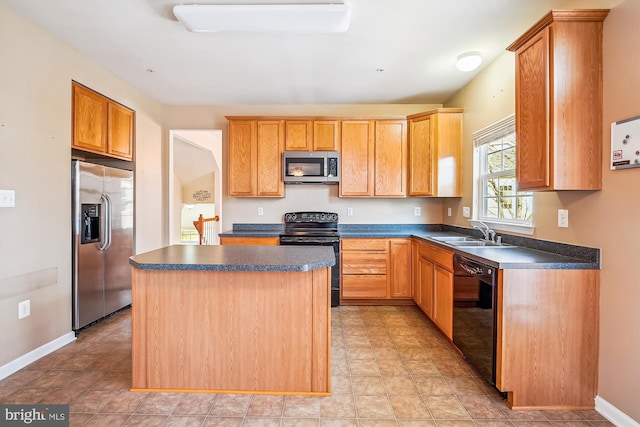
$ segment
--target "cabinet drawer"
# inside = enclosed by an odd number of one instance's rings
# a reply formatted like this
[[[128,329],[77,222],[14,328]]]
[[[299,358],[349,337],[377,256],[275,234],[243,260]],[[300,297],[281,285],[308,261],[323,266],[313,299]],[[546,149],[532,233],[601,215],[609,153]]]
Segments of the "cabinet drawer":
[[[387,258],[386,253],[372,252],[342,252],[342,274],[345,275],[353,274],[386,275],[387,271]]]
[[[424,257],[434,262],[451,271],[453,271],[453,253],[439,248],[431,245],[423,244],[420,247],[420,256]]]
[[[343,298],[387,298],[387,275],[348,275],[346,276],[342,276],[342,281],[341,285]]]
[[[387,239],[342,239],[341,243],[343,251],[356,250],[387,251]]]

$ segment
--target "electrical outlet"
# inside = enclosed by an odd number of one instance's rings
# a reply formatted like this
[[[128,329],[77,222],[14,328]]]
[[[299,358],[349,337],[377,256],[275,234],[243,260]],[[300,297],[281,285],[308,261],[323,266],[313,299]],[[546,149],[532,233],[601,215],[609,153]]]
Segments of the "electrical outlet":
[[[19,302],[18,311],[18,319],[21,319],[30,316],[30,300],[27,300]]]
[[[559,209],[558,212],[558,227],[567,228],[569,219],[569,214],[568,210],[564,209]]]
[[[449,208],[447,208],[447,216],[451,217],[452,215],[452,210],[449,206]]]
[[[347,216],[353,216],[353,208],[349,207],[347,209]]]
[[[421,214],[421,207],[414,207],[414,215],[416,216],[420,216]]]
[[[259,216],[263,216],[264,214],[264,212],[263,207],[258,207],[257,210],[257,215]]]
[[[15,191],[13,190],[0,190],[0,207],[15,207]]]
[[[470,211],[470,207],[463,207],[463,217],[468,218],[471,216]]]

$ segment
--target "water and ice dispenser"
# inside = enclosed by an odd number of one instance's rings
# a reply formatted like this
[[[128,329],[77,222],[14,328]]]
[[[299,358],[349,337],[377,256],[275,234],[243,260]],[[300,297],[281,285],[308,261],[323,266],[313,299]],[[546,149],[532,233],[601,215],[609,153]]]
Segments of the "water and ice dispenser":
[[[100,241],[100,212],[101,204],[81,204],[81,219],[82,223],[81,244],[95,243]]]

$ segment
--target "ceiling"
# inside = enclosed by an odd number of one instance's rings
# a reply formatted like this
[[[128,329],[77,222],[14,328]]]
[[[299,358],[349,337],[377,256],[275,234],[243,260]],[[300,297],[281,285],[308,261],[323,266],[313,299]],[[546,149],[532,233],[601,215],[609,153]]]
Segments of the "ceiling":
[[[174,139],[173,150],[173,171],[182,184],[187,184],[201,179],[205,176],[209,176],[213,185],[214,174],[216,170],[216,163],[211,151],[200,147],[189,142],[187,138],[183,140],[180,135],[176,135]]]
[[[422,103],[441,104],[502,53],[509,44],[552,8],[585,8],[612,7],[622,0],[343,0],[351,5],[351,23],[347,32],[338,34],[220,33],[191,33],[180,24],[172,13],[172,7],[181,2],[165,0],[0,0],[17,12],[71,45],[102,66],[164,104],[187,105]],[[474,72],[460,72],[454,66],[457,55],[467,51],[480,51],[485,59],[482,66]],[[199,4],[224,3],[292,3],[292,0],[228,0],[218,1],[202,0]],[[328,0],[302,0],[307,3],[324,3]]]

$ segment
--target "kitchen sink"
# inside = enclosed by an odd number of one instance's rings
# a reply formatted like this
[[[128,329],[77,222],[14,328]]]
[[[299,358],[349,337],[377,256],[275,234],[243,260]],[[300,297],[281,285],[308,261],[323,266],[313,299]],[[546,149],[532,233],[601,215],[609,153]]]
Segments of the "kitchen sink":
[[[490,247],[501,248],[512,247],[512,246],[494,242],[490,241],[480,240],[467,240],[465,241],[446,241],[448,244],[459,247]]]
[[[457,236],[439,236],[437,237],[433,237],[431,238],[435,240],[453,244],[453,242],[462,242],[473,241],[477,241],[479,240],[471,237]]]

